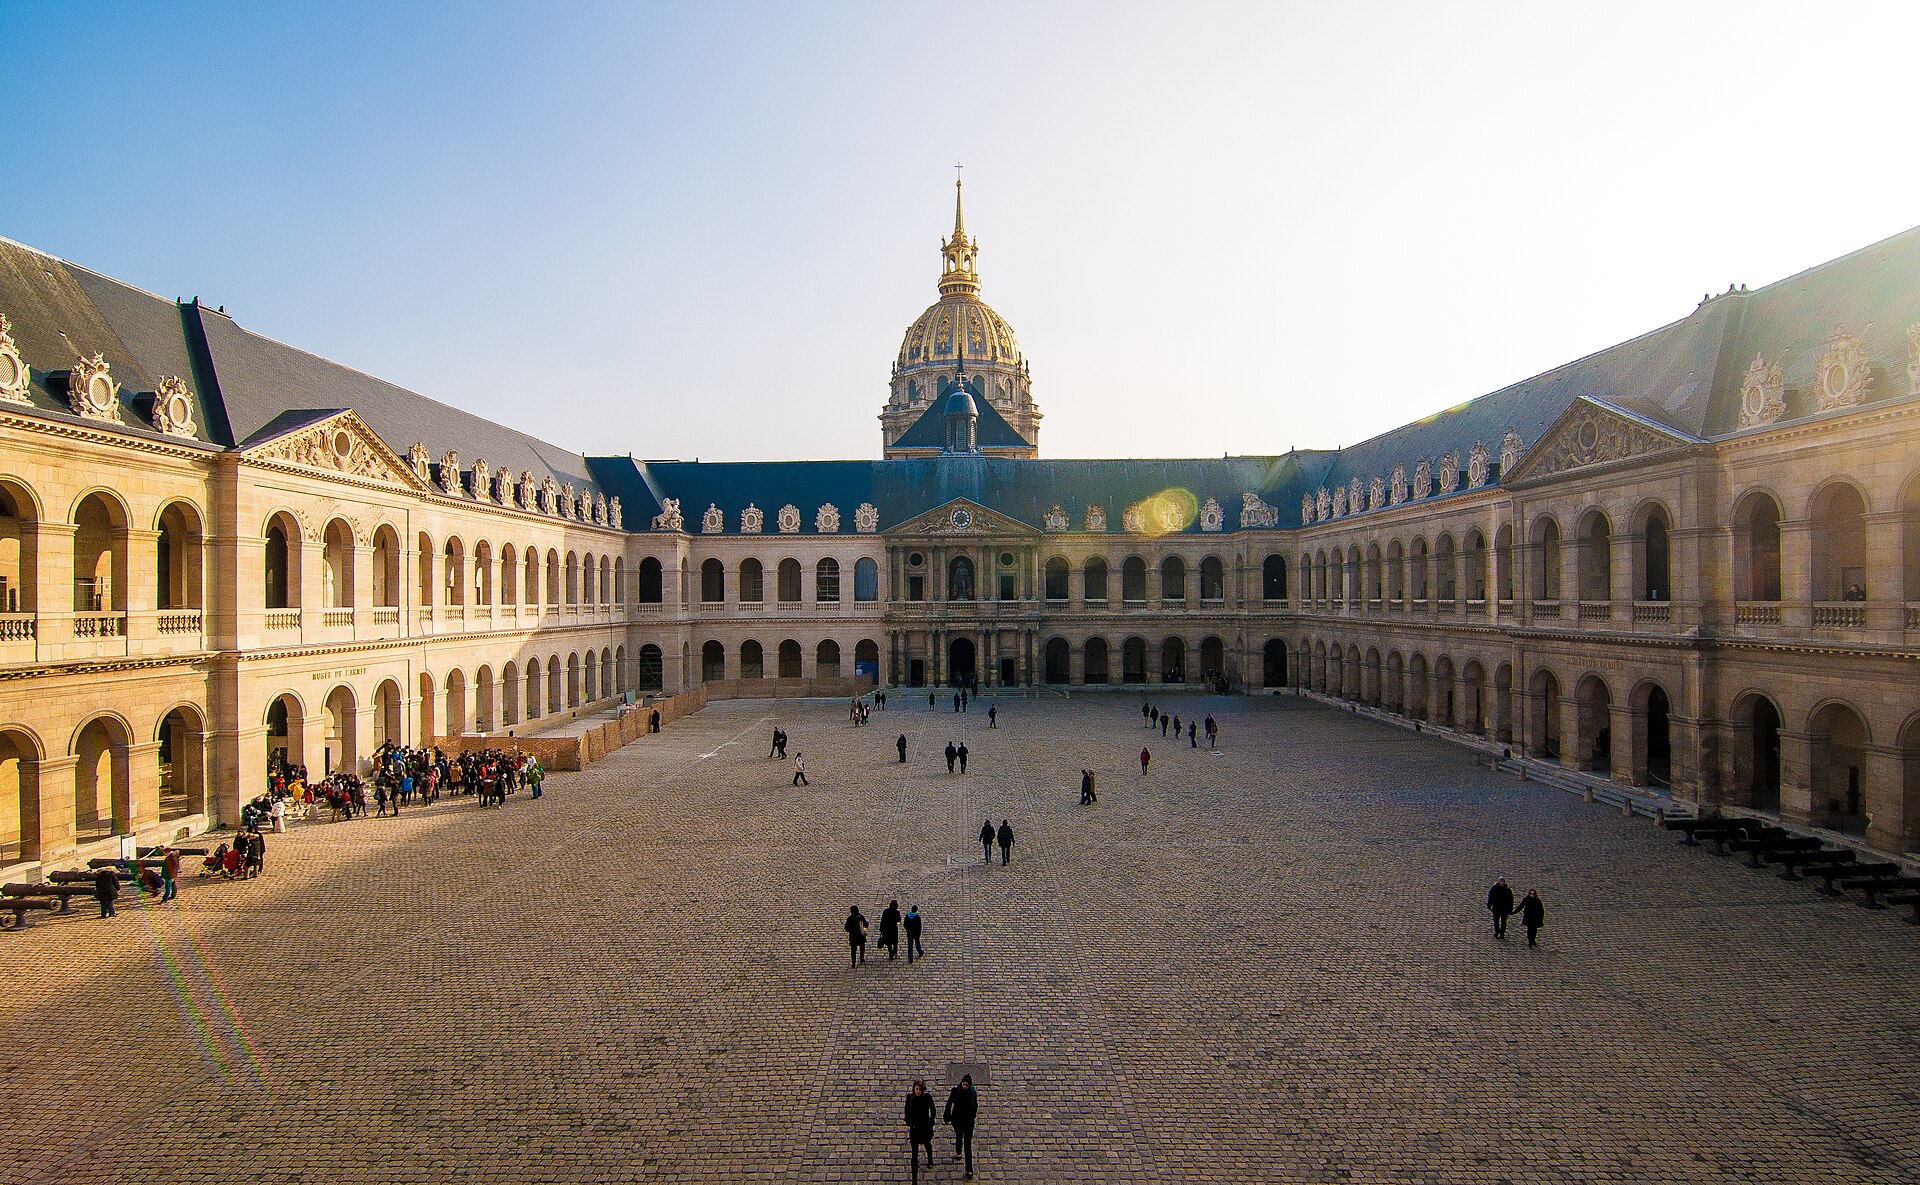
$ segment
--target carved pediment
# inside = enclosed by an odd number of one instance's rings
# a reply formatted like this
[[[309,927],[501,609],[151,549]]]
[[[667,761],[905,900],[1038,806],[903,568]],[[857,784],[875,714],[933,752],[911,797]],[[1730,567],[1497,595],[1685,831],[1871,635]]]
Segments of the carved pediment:
[[[1693,443],[1687,438],[1638,419],[1586,397],[1576,400],[1553,426],[1529,449],[1512,475],[1502,474],[1502,481],[1532,479],[1669,451]]]
[[[895,529],[902,533],[933,536],[972,536],[1015,533],[1026,535],[1038,534],[1033,528],[964,498],[959,498],[918,515]]]
[[[354,412],[348,410],[245,449],[245,459],[331,474],[340,474],[385,485],[413,490],[428,489],[428,483],[400,456],[385,444]]]

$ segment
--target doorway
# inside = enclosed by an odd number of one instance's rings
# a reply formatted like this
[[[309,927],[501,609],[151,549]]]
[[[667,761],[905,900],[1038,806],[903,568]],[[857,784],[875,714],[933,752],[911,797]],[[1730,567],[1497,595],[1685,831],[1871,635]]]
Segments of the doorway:
[[[955,638],[950,642],[948,671],[950,685],[957,687],[971,687],[976,685],[977,676],[975,643],[969,638]]]
[[[1015,659],[1010,657],[1001,657],[1000,662],[999,681],[1002,686],[1015,686],[1017,682],[1017,669]],[[1065,682],[1064,676],[1060,681]]]

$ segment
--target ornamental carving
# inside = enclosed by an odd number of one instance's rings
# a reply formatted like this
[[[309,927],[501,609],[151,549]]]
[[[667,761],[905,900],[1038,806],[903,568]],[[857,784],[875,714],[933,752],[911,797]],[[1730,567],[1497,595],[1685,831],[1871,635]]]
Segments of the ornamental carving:
[[[874,533],[878,527],[878,510],[870,503],[863,503],[856,509],[854,517],[856,531],[860,533]]]
[[[1439,480],[1440,493],[1450,494],[1458,487],[1460,471],[1458,452],[1450,451],[1441,456]]]
[[[1044,513],[1043,520],[1044,529],[1050,531],[1065,531],[1068,527],[1068,520],[1065,510],[1058,504],[1054,504]]]
[[[1416,465],[1412,493],[1412,497],[1417,500],[1426,498],[1431,494],[1433,486],[1432,473],[1428,460],[1422,459]]]
[[[1364,487],[1362,479],[1356,474],[1351,480],[1348,487],[1348,505],[1352,513],[1358,513],[1363,509]]]
[[[1763,356],[1757,356],[1747,370],[1743,379],[1740,396],[1739,424],[1741,428],[1752,428],[1774,423],[1783,417],[1786,411],[1783,367],[1777,362],[1768,363]]]
[[[1088,506],[1085,515],[1085,529],[1090,532],[1105,532],[1107,528],[1107,515],[1104,504],[1094,504]]]
[[[489,500],[491,489],[491,468],[484,458],[477,458],[471,468],[469,483],[472,496],[478,500]]]
[[[168,375],[160,378],[151,409],[151,416],[154,427],[166,435],[190,437],[195,434],[192,397],[185,380],[177,376]]]
[[[1224,515],[1222,507],[1216,499],[1210,495],[1199,511],[1199,523],[1203,532],[1219,532],[1224,524]]]
[[[494,500],[500,504],[508,507],[515,505],[515,480],[512,471],[503,467],[495,476]]]
[[[540,491],[533,475],[530,470],[523,470],[519,479],[519,490],[520,504],[522,508],[531,511],[538,510],[540,506]]]
[[[724,533],[725,513],[715,504],[711,503],[702,516],[702,533],[715,534]]]
[[[1389,498],[1390,505],[1398,505],[1406,501],[1408,496],[1408,480],[1405,465],[1397,465],[1392,472],[1390,481]]]
[[[1332,518],[1332,498],[1330,492],[1323,486],[1318,492],[1316,498],[1316,519],[1322,521]]]
[[[558,503],[558,514],[564,518],[574,519],[578,517],[578,496],[575,486],[569,481],[560,487]]]
[[[1170,532],[1184,529],[1186,524],[1184,508],[1179,501],[1169,498],[1160,501],[1157,507],[1160,528]]]
[[[757,534],[762,532],[764,524],[764,513],[755,505],[751,504],[741,513],[741,532],[751,534]]]
[[[68,372],[68,398],[73,411],[86,418],[108,420],[114,419],[114,406],[120,385],[112,378],[109,364],[99,352],[76,363]]]
[[[623,514],[619,497],[615,496],[608,501],[608,515],[609,525],[615,529],[623,529]]]
[[[548,476],[542,480],[539,491],[538,508],[540,512],[549,515],[558,513],[559,487],[552,477]]]
[[[1637,422],[1615,414],[1591,403],[1582,401],[1576,403],[1555,427],[1532,451],[1527,473],[1530,478],[1662,451],[1682,442]]]
[[[1141,533],[1144,528],[1144,511],[1139,504],[1128,506],[1123,513],[1123,529],[1130,533]]]
[[[329,424],[316,426],[267,443],[250,454],[262,460],[276,461],[311,469],[331,471],[402,486],[406,484],[405,478],[364,438],[340,420]]]
[[[1489,480],[1491,458],[1490,451],[1483,442],[1476,442],[1469,453],[1467,469],[1468,486],[1472,489],[1484,487]]]
[[[799,532],[801,525],[801,517],[797,506],[788,503],[779,510],[777,517],[777,524],[780,532],[789,534]]]
[[[11,336],[11,323],[4,314],[0,314],[0,399],[17,403],[30,403],[31,371],[19,352],[16,344]]]
[[[605,525],[608,520],[608,504],[604,494],[596,492],[594,496],[593,512],[595,524]]]
[[[816,532],[824,534],[840,532],[841,523],[840,513],[834,504],[829,503],[820,507],[816,514]]]
[[[440,485],[445,493],[458,497],[462,492],[460,480],[460,466],[457,450],[448,450],[443,456],[440,463]]]
[[[1386,503],[1386,487],[1385,478],[1375,474],[1369,485],[1367,507],[1370,511],[1382,508]]]
[[[1837,326],[1824,345],[1817,363],[1814,386],[1817,410],[1826,411],[1861,405],[1867,400],[1871,378],[1871,369],[1865,350],[1857,336],[1846,330],[1844,326]]]
[[[1312,524],[1317,520],[1317,508],[1314,496],[1303,493],[1301,515],[1303,525]]]
[[[684,529],[684,521],[680,507],[679,499],[667,498],[662,501],[662,512],[652,519],[652,529],[677,532]]]
[[[1907,332],[1909,348],[1908,361],[1907,365],[1911,395],[1920,396],[1920,322],[1909,327]],[[0,340],[4,340],[4,335],[0,333]],[[0,324],[5,320],[0,318]]]
[[[1501,475],[1503,479],[1515,469],[1524,454],[1525,446],[1523,441],[1516,429],[1510,426],[1502,440],[1500,463]]]
[[[1343,485],[1334,488],[1331,497],[1331,513],[1334,518],[1343,517],[1347,512],[1348,507],[1347,494],[1347,487]]]
[[[1279,517],[1277,508],[1263,501],[1256,493],[1248,491],[1242,494],[1243,504],[1239,520],[1241,528],[1258,527],[1277,527]]]
[[[419,479],[424,483],[431,484],[431,462],[430,455],[422,442],[415,442],[408,449],[407,462]]]

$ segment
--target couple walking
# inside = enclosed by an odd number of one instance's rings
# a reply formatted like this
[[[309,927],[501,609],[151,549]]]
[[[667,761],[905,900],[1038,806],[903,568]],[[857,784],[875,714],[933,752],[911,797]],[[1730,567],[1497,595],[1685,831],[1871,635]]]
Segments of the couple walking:
[[[978,1097],[970,1074],[965,1074],[950,1092],[945,1104],[942,1121],[952,1126],[955,1140],[954,1161],[964,1161],[966,1178],[973,1178],[973,1135],[978,1113]],[[923,1078],[913,1082],[905,1102],[904,1119],[909,1129],[913,1179],[917,1181],[919,1168],[919,1150],[925,1147],[927,1167],[933,1166],[934,1103]]]
[[[1008,821],[1004,819],[996,831],[990,819],[985,820],[979,834],[979,839],[983,846],[983,860],[991,865],[993,845],[997,841],[1001,850],[1003,867],[1010,860],[1010,851],[1015,841],[1015,834]]]
[[[1515,897],[1505,878],[1501,876],[1489,891],[1486,906],[1493,915],[1495,936],[1502,939],[1506,937],[1509,918],[1516,910]],[[1517,909],[1530,946],[1537,946],[1537,934],[1544,924],[1544,905],[1536,889],[1529,889],[1524,899],[1519,902]]]

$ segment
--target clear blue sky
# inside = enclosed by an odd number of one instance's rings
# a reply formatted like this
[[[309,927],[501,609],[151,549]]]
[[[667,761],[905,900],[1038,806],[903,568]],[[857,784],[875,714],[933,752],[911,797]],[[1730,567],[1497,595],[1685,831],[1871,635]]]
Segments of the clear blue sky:
[[[223,303],[241,324],[582,451],[714,459],[875,457],[889,367],[905,326],[935,297],[938,237],[950,227],[953,162],[967,163],[969,227],[982,244],[983,295],[1013,323],[1032,366],[1047,456],[1211,455],[1350,443],[1686,315],[1704,291],[1774,280],[1920,222],[1920,4],[900,4],[133,5],[0,0],[0,48],[9,67],[0,234],[160,293]]]

